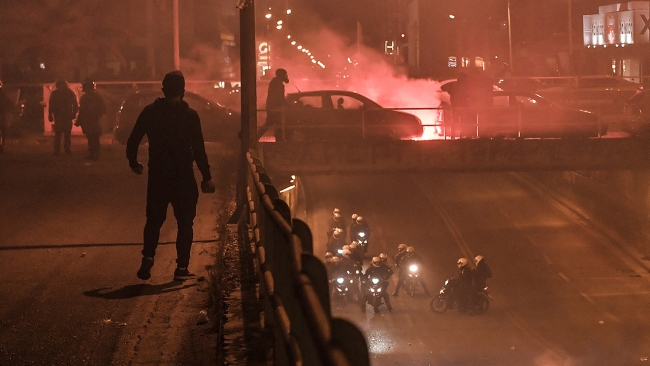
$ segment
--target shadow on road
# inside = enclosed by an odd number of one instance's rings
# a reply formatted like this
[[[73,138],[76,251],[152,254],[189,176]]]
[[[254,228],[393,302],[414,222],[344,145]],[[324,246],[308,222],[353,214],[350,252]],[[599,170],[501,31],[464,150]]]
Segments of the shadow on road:
[[[110,300],[121,299],[126,299],[141,296],[155,295],[184,289],[198,285],[197,283],[185,284],[181,286],[182,282],[176,281],[169,281],[171,282],[154,285],[143,283],[145,284],[136,284],[128,285],[118,289],[110,291],[111,287],[104,287],[92,290],[86,291],[83,294],[90,297],[97,297]]]

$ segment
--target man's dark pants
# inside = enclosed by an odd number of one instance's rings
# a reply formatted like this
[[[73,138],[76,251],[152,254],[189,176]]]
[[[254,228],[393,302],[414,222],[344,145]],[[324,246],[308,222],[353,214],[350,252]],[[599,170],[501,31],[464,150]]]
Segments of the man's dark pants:
[[[64,140],[63,145],[64,143],[64,151],[69,154],[71,146],[71,137],[72,121],[64,121],[62,122],[56,122],[54,125],[54,131],[55,135],[54,142],[54,153],[58,154],[60,150],[61,140],[62,134]]]
[[[168,205],[171,204],[177,221],[177,237],[176,241],[177,259],[177,267],[186,268],[189,263],[191,247],[193,240],[193,221],[196,215],[196,207],[198,200],[198,188],[194,177],[185,177],[163,178],[150,175],[148,181],[147,193],[146,222],[144,230],[144,247],[142,251],[142,256],[154,258],[158,243],[161,228],[166,218]]]
[[[92,133],[88,134],[86,134],[86,135],[88,142],[89,151],[89,155],[94,158],[99,158],[100,154],[100,134]]]

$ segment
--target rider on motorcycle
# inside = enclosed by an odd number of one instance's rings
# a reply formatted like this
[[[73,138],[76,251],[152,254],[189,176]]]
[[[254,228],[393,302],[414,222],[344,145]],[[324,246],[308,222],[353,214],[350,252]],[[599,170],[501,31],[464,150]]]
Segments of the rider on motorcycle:
[[[472,271],[468,265],[468,260],[465,258],[461,258],[457,261],[457,265],[459,269],[458,284],[459,298],[458,296],[459,311],[463,312],[467,311],[469,300],[470,295],[473,289],[473,278]]]
[[[379,257],[373,257],[370,266],[366,270],[363,275],[363,279],[362,283],[364,283],[372,278],[376,277],[382,280],[382,294],[381,296],[386,304],[388,311],[392,311],[392,307],[390,303],[389,297],[387,294],[387,288],[389,284],[389,280],[392,275],[392,271],[387,265],[383,265]],[[362,306],[362,310],[365,310],[365,299],[364,297]]]
[[[398,252],[393,258],[393,259],[395,262],[397,268],[401,267],[400,266],[400,263],[402,259],[406,254],[407,245],[402,243],[398,245]]]
[[[475,267],[472,272],[473,276],[474,283],[474,287],[475,287],[473,292],[475,295],[480,293],[484,289],[487,287],[487,279],[492,277],[491,269],[486,262],[482,255],[477,255],[475,258]]]
[[[357,263],[361,265],[363,264],[363,253],[361,249],[356,241],[352,241],[352,242],[349,246],[349,248],[351,252],[352,259]]]
[[[340,257],[334,256],[330,261],[330,265],[328,269],[328,276],[330,280],[335,279],[339,277],[347,277],[347,268],[345,268],[345,264],[343,264]]]
[[[405,251],[405,255],[398,261],[400,269],[398,283],[392,296],[398,296],[400,288],[402,287],[405,279],[408,274],[408,268],[414,264],[422,268],[422,260],[420,256],[414,252],[414,247],[408,246]],[[422,276],[419,276],[419,281],[425,293],[428,297],[430,294]]]
[[[338,255],[338,250],[342,248],[345,243],[343,238],[342,231],[338,230],[334,230],[331,237],[328,242],[326,248],[327,251],[333,253],[334,255]]]
[[[335,208],[333,214],[333,215],[328,224],[327,236],[329,240],[333,235],[337,228],[342,232],[344,228],[343,219],[342,221],[341,215],[338,208]]]
[[[368,224],[367,224],[362,216],[357,216],[355,221],[353,225],[351,226],[350,233],[351,240],[355,240],[357,239],[360,232],[364,232],[366,237],[364,238],[369,239],[369,232],[370,232]]]

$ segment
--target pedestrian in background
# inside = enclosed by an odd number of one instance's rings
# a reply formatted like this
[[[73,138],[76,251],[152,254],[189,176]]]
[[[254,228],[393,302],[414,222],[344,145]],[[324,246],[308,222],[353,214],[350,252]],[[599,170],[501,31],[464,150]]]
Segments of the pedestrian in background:
[[[198,200],[198,190],[194,174],[193,163],[195,162],[202,176],[201,189],[203,193],[215,193],[215,186],[212,180],[203,138],[199,116],[183,99],[185,88],[185,78],[179,70],[167,73],[162,82],[163,98],[159,98],[144,108],[137,120],[127,143],[126,154],[130,167],[135,174],[142,175],[144,167],[137,159],[139,145],[145,134],[148,138],[149,150],[146,220],[143,235],[144,239],[143,258],[136,276],[144,281],[150,278],[160,234],[160,230],[166,218],[168,204],[172,205],[177,223],[177,237],[176,241],[177,267],[173,277],[175,281],[183,281],[195,276],[188,269],[193,238],[193,221],[196,215],[196,207]]]
[[[100,121],[102,116],[106,113],[105,103],[102,97],[95,89],[95,81],[88,79],[82,83],[82,90],[84,93],[81,97],[79,103],[79,113],[75,125],[80,126],[88,141],[89,155],[88,159],[99,160],[101,146],[100,142],[101,130],[101,125]]]
[[[6,141],[8,131],[7,120],[7,116],[11,111],[14,105],[2,89],[3,85],[2,80],[0,80],[0,153],[4,152],[5,141]]]
[[[62,135],[64,139],[64,150],[66,154],[70,154],[72,121],[76,118],[78,111],[78,105],[75,93],[69,87],[67,81],[60,80],[55,83],[56,88],[50,95],[48,106],[48,120],[53,123],[53,128],[55,136],[54,141],[54,155],[59,155]]]
[[[268,129],[282,124],[282,117],[285,100],[285,90],[284,83],[289,83],[288,72],[284,69],[280,68],[275,71],[275,77],[270,81],[267,94],[266,103],[267,116],[265,124],[260,128],[259,137],[261,137]]]

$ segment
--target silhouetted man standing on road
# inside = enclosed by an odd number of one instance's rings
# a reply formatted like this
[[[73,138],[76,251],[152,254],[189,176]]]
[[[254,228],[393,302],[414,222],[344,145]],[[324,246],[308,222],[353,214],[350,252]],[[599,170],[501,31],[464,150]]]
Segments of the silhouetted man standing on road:
[[[284,84],[289,82],[287,71],[281,68],[276,70],[275,74],[276,76],[270,81],[266,101],[267,116],[265,125],[260,128],[259,135],[260,138],[269,128],[273,128],[282,124],[282,117],[285,100],[285,89]]]
[[[93,160],[98,160],[100,155],[100,146],[101,126],[100,119],[106,112],[104,101],[102,97],[95,89],[95,82],[87,78],[82,84],[82,89],[84,93],[81,97],[79,103],[79,114],[75,124],[81,126],[83,133],[87,136],[89,151],[89,158]]]
[[[199,116],[183,99],[185,83],[184,75],[179,71],[172,71],[165,76],[162,82],[164,97],[145,107],[141,113],[127,142],[127,156],[130,168],[137,174],[142,174],[144,167],[137,159],[139,144],[146,133],[149,143],[149,173],[147,191],[146,223],[144,230],[144,243],[142,262],[136,276],[144,281],[150,278],[161,227],[166,219],[167,207],[171,202],[177,222],[177,237],[176,241],[177,259],[177,267],[174,273],[174,281],[183,281],[195,276],[188,270],[193,234],[193,221],[196,215],[196,207],[198,200],[198,190],[194,175],[193,162],[195,161],[202,175],[201,189],[203,193],[215,193],[215,186],[212,180],[203,138]]]
[[[56,89],[51,94],[49,100],[49,113],[48,117],[49,121],[54,123],[53,128],[55,136],[54,143],[54,155],[58,155],[60,151],[61,137],[63,134],[64,142],[63,141],[65,154],[70,154],[72,121],[76,118],[78,111],[78,104],[75,93],[69,87],[67,82],[63,80],[59,80],[55,84]]]

